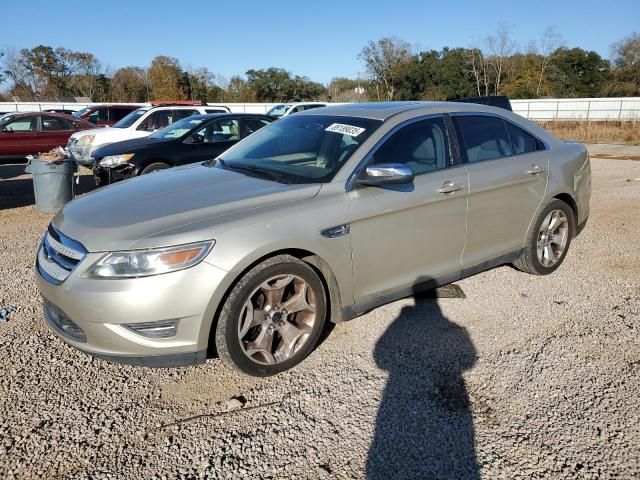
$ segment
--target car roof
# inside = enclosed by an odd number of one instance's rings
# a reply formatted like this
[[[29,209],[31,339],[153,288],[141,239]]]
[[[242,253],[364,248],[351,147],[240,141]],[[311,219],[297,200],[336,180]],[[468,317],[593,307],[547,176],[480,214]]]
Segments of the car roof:
[[[44,115],[52,117],[57,117],[65,119],[71,121],[81,123],[85,126],[92,128],[96,128],[95,125],[81,118],[76,118],[71,115],[53,112],[39,111],[34,111],[30,112],[15,112],[17,113],[9,112],[0,116],[4,119],[8,116],[12,116],[12,118],[19,118],[32,115]]]
[[[384,121],[393,116],[402,113],[413,110],[421,109],[421,114],[428,114],[430,110],[434,110],[434,114],[444,111],[465,111],[496,112],[498,108],[475,104],[444,102],[416,101],[390,101],[388,102],[371,102],[346,104],[333,106],[329,105],[319,109],[306,110],[295,114],[298,115],[332,115],[365,118]]]

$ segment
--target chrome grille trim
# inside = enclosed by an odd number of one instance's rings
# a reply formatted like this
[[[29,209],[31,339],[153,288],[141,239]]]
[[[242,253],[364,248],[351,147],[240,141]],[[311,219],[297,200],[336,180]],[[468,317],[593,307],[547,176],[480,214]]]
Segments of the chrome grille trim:
[[[77,266],[85,257],[88,252],[81,244],[67,237],[50,225],[47,232],[42,241],[38,250],[36,265],[42,277],[51,283],[58,285],[68,278],[69,276]]]
[[[60,283],[66,279],[72,271],[63,268],[53,261],[45,257],[44,248],[40,248],[38,255],[38,267],[42,270],[48,275],[53,278]]]
[[[48,232],[45,241],[56,251],[61,254],[72,259],[79,260],[77,261],[84,259],[85,254],[65,246],[56,240]]]

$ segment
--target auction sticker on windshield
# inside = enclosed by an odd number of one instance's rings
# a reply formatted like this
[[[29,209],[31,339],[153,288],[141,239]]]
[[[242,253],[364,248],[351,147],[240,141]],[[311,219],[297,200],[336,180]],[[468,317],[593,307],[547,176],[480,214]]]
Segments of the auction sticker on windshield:
[[[364,128],[358,127],[345,124],[334,123],[325,129],[325,131],[337,133],[344,134],[354,137],[356,137],[366,130]]]

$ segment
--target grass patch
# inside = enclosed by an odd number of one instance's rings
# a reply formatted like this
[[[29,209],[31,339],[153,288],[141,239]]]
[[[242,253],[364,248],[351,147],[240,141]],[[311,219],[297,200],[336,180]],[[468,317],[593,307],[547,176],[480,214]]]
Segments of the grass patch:
[[[548,130],[563,140],[571,140],[583,143],[600,143],[619,144],[640,145],[640,121],[631,120],[633,121],[563,121],[537,122],[544,128]]]

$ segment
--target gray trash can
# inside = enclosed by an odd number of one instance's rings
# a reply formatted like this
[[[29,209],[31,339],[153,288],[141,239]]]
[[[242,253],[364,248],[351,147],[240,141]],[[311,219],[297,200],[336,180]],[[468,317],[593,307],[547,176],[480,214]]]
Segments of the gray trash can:
[[[75,161],[66,159],[58,162],[49,162],[35,158],[30,160],[24,172],[32,174],[34,191],[37,210],[41,213],[56,213],[67,203],[73,199],[73,174],[78,170]]]

